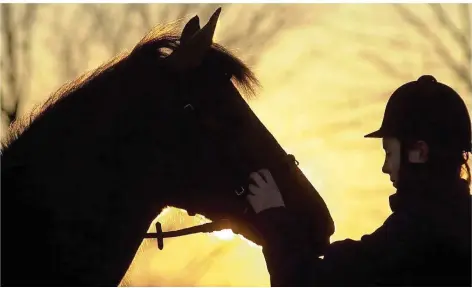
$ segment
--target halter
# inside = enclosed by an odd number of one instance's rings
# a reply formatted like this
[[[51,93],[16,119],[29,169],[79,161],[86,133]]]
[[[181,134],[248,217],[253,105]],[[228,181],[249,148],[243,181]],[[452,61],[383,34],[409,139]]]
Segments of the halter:
[[[146,233],[144,238],[157,238],[158,249],[162,250],[164,246],[163,239],[166,238],[171,238],[200,233],[209,233],[226,229],[230,229],[237,234],[240,229],[238,226],[226,219],[221,219],[213,222],[203,224],[177,230],[163,232],[161,223],[158,220],[155,225],[156,229],[156,233]],[[235,189],[234,192],[237,197],[242,198],[248,194],[247,189],[246,191],[242,185],[239,189],[242,190]],[[292,154],[287,154],[287,158],[289,159],[298,166],[299,163]],[[245,212],[248,210],[246,208]]]
[[[226,229],[232,229],[233,232],[238,233],[241,228],[225,219],[221,219],[213,222],[194,226],[178,230],[163,232],[161,223],[158,220],[155,225],[156,229],[156,233],[146,233],[143,238],[157,238],[158,249],[162,250],[164,246],[163,239],[166,238],[171,238],[200,233],[209,233]],[[183,100],[182,105],[184,113],[184,118],[189,116],[189,114],[193,114],[196,110],[194,106],[185,95],[189,93],[178,93],[183,97],[179,98]],[[244,200],[248,193],[250,193],[247,188],[248,184],[244,185],[236,185],[236,187],[233,191],[236,198]],[[295,163],[298,167],[299,163],[292,154],[287,154],[285,163]],[[191,131],[191,133],[195,133],[196,131],[191,127],[196,124],[195,119],[188,119],[187,124],[191,123],[190,125],[186,125]],[[243,213],[244,215],[250,209],[247,205]],[[184,85],[177,85],[180,89],[184,88]]]

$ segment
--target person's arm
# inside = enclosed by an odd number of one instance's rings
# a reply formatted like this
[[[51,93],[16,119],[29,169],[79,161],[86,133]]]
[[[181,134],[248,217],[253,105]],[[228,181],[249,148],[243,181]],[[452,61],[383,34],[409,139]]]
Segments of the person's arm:
[[[297,234],[291,231],[293,221],[288,210],[284,208],[283,200],[275,182],[267,170],[259,172],[264,176],[265,180],[259,175],[251,175],[256,184],[249,187],[253,195],[248,195],[248,200],[255,209],[257,216],[256,227],[265,240],[263,251],[271,278],[271,286],[363,286],[380,285],[384,283],[396,283],[391,272],[404,265],[415,265],[415,259],[412,255],[421,255],[423,249],[428,241],[426,227],[419,221],[412,221],[415,217],[394,214],[388,218],[384,225],[372,234],[364,237],[359,241],[348,240],[332,243],[325,252],[323,259],[308,259],[297,247]]]
[[[263,250],[271,280],[271,286],[368,286],[395,283],[394,272],[397,268],[408,268],[403,265],[414,265],[415,258],[411,255],[421,255],[421,251],[427,241],[427,233],[423,233],[421,225],[417,225],[405,217],[398,215],[393,215],[386,221],[384,225],[372,234],[362,237],[361,241],[347,240],[332,243],[325,252],[323,259],[306,259],[297,249],[296,235],[290,234],[290,216],[284,208],[272,208],[259,214],[258,224],[265,239],[266,243]]]
[[[279,287],[282,286],[294,286],[298,287],[305,286],[312,286],[312,282],[310,274],[312,267],[311,259],[307,259],[297,247],[298,239],[299,235],[293,230],[292,220],[287,209],[283,207],[278,207],[262,211],[257,216],[255,226],[264,239],[263,252],[270,278],[271,286]]]
[[[297,237],[301,237],[292,230],[292,218],[285,206],[283,198],[275,181],[269,171],[264,169],[251,174],[250,178],[254,181],[255,185],[249,185],[249,191],[251,192],[247,197],[248,201],[257,215],[254,226],[264,240],[263,251],[269,273],[272,286],[302,286],[309,285],[300,277],[305,277],[307,274],[300,271],[300,267],[305,267],[304,263],[304,255],[297,250]]]

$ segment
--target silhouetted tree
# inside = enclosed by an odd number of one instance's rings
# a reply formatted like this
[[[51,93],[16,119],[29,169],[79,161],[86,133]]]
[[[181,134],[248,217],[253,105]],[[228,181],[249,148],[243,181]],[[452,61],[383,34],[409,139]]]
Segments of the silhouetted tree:
[[[264,50],[271,46],[280,34],[288,29],[293,28],[301,24],[304,19],[302,14],[297,13],[299,17],[286,17],[287,9],[289,9],[288,4],[271,5],[269,4],[255,4],[248,7],[242,6],[238,7],[242,10],[239,17],[234,21],[237,23],[231,23],[232,31],[227,31],[222,38],[222,43],[231,49],[236,49],[243,52],[242,58],[250,65],[254,65]]]
[[[32,68],[31,53],[33,48],[32,35],[38,7],[36,4],[21,5],[13,4],[0,4],[1,16],[1,28],[2,56],[0,62],[2,83],[0,87],[0,96],[2,116],[3,120],[9,125],[17,118],[21,104],[27,96],[31,81],[31,76],[30,72]]]
[[[429,4],[434,14],[436,19],[448,33],[457,43],[463,58],[465,61],[459,61],[453,58],[452,53],[435,32],[430,27],[427,23],[419,17],[411,10],[402,5],[394,5],[394,6],[403,19],[409,23],[423,37],[434,47],[435,51],[442,61],[444,65],[454,73],[461,81],[465,83],[470,90],[472,90],[471,61],[472,61],[471,38],[470,32],[471,30],[471,15],[468,4],[458,4],[459,16],[462,27],[458,27],[453,23],[452,18],[444,9],[440,4]]]
[[[424,39],[434,50],[434,52],[442,62],[443,65],[462,83],[472,92],[472,54],[471,17],[470,4],[455,4],[458,10],[459,24],[453,22],[453,17],[445,10],[441,4],[428,4],[432,11],[435,19],[446,32],[446,35],[455,41],[454,49],[459,48],[458,53],[447,46],[435,30],[431,27],[431,23],[425,20],[411,9],[402,4],[392,4],[393,9],[395,9],[402,19]],[[401,71],[393,66],[387,58],[371,53],[365,52],[361,55],[375,65],[385,73],[395,77],[406,78],[411,78],[406,76],[404,71]]]

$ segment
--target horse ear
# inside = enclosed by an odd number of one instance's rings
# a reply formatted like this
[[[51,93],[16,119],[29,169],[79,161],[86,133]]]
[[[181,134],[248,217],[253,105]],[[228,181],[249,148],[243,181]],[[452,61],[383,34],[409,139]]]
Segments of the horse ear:
[[[200,29],[199,19],[198,15],[188,21],[188,22],[185,26],[182,32],[180,40],[181,44],[181,45],[185,45]]]
[[[190,39],[186,38],[195,28],[195,24],[190,24],[191,22],[195,22],[194,18],[187,23],[181,37],[184,36],[183,42],[179,49],[172,53],[167,59],[168,62],[173,69],[179,71],[183,71],[199,66],[205,54],[211,46],[213,42],[213,38],[217,23],[222,8],[218,8],[211,17],[208,23],[201,29],[195,32]],[[193,26],[193,28],[189,28]]]
[[[218,8],[213,14],[210,18],[208,22],[201,30],[196,33],[192,40],[192,45],[194,49],[203,50],[207,51],[206,50],[210,47],[213,42],[213,38],[221,10],[221,8]]]

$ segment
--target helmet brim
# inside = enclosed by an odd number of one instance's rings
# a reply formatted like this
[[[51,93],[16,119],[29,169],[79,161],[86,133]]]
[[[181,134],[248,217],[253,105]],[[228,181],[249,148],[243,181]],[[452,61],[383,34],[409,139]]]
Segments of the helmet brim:
[[[375,131],[364,136],[364,138],[382,138],[386,135],[384,135],[385,133],[381,130],[383,129],[378,129],[380,130]]]

